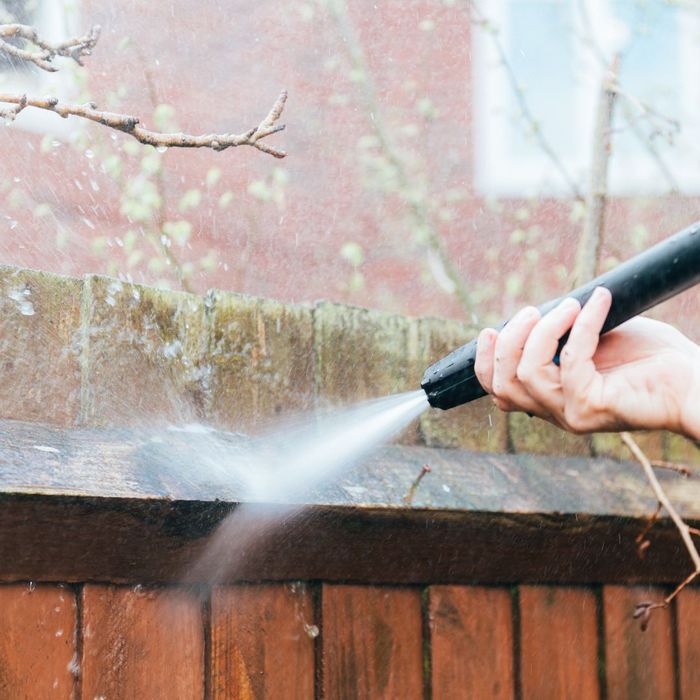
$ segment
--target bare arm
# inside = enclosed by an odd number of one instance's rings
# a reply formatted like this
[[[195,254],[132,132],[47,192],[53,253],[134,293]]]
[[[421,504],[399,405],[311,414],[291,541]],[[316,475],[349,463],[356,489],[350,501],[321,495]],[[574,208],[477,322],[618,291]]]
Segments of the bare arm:
[[[582,311],[577,301],[569,298],[543,318],[534,307],[528,307],[517,314],[500,333],[486,328],[479,336],[476,370],[479,380],[501,409],[509,411],[521,410],[545,419],[571,432],[580,433],[629,429],[667,429],[700,440],[700,347],[669,325],[644,318],[633,319],[603,336],[599,335],[611,304],[610,292],[600,287]],[[552,362],[559,338],[571,329],[569,341],[562,351],[560,367]]]

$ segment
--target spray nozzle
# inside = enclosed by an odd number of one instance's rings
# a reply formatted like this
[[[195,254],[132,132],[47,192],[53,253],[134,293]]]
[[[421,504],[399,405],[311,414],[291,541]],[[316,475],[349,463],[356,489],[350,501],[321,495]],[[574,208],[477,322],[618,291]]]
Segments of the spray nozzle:
[[[700,221],[645,251],[565,296],[576,298],[583,307],[597,286],[605,286],[612,294],[612,305],[602,331],[607,332],[629,319],[700,282]],[[427,369],[421,383],[431,406],[443,409],[453,408],[486,395],[475,374],[474,367],[477,345],[476,339],[454,351]],[[537,307],[543,316],[557,306],[564,297],[560,297]],[[568,339],[565,335],[560,341],[559,351]],[[499,329],[506,325],[507,321],[500,325]]]

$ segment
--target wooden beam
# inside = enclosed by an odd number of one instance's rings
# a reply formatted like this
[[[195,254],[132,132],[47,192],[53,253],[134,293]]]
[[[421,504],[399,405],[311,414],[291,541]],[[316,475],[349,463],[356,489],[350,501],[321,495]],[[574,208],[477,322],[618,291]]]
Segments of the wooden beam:
[[[229,458],[220,445],[230,443],[232,454],[245,437],[161,431],[66,429],[4,420],[0,425],[0,580],[105,581],[155,583],[185,581],[220,525],[233,509],[239,516],[227,522],[227,535],[217,559],[216,581],[313,580],[408,584],[492,582],[610,583],[673,582],[687,575],[688,563],[677,533],[663,520],[650,533],[651,546],[640,560],[634,540],[655,503],[635,464],[608,460],[491,454],[413,447],[389,446],[308,498],[305,506],[240,504],[240,485],[226,482],[210,462]],[[696,483],[673,474],[660,474],[669,492],[689,520],[700,520],[700,489]],[[402,500],[425,462],[431,466],[408,507]],[[209,579],[211,572],[201,566],[195,580]],[[218,452],[210,449],[215,438]]]

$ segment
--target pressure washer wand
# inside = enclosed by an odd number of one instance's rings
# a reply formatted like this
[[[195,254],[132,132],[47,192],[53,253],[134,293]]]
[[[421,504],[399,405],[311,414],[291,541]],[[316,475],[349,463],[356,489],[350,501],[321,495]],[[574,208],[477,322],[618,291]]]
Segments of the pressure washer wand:
[[[693,286],[700,283],[700,221],[683,230],[566,295],[537,307],[543,316],[553,309],[566,297],[574,297],[583,307],[596,287],[605,286],[612,294],[612,305],[601,334],[613,329],[625,321]],[[431,406],[443,409],[448,409],[482,397],[487,393],[480,384],[474,371],[477,342],[475,338],[426,369],[421,385],[426,393]],[[560,350],[566,342],[568,334],[560,340]],[[499,328],[506,326],[507,320]]]

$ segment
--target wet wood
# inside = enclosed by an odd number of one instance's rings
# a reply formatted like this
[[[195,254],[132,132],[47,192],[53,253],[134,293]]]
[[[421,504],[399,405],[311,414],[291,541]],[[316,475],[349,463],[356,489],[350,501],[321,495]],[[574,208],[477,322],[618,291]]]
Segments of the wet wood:
[[[676,610],[678,645],[678,653],[680,696],[684,699],[700,697],[700,635],[698,631],[700,627],[700,591],[693,589],[687,589],[680,594],[676,600]]]
[[[655,700],[674,697],[675,689],[671,616],[669,610],[654,610],[648,630],[642,632],[638,621],[631,618],[636,604],[645,600],[657,601],[664,597],[664,590],[635,587],[605,586],[603,592],[603,610],[605,637],[605,664],[608,700],[633,698],[637,700]]]
[[[324,584],[322,591],[322,675],[323,697],[338,700],[385,698],[417,699],[423,697],[423,677],[421,595],[419,590],[384,587],[366,587]]]
[[[592,583],[674,582],[687,575],[686,558],[674,527],[666,519],[655,526],[646,558],[640,560],[634,540],[655,504],[637,466],[605,460],[469,453],[465,451],[392,446],[382,449],[336,483],[310,495],[303,511],[241,557],[220,581],[281,580],[318,580],[398,584],[545,581],[556,583]],[[12,421],[0,421],[0,576],[6,582],[20,579],[160,583],[176,582],[201,555],[213,532],[240,499],[241,486],[222,479],[220,466],[241,446],[243,437],[230,434],[88,429],[68,430]],[[684,512],[700,514],[700,483],[660,473],[666,488]],[[432,467],[417,489],[410,508],[402,501],[425,463]]]
[[[76,653],[76,606],[74,591],[66,586],[24,583],[0,586],[0,697],[11,699],[55,698],[68,700],[74,697],[76,676],[79,668]]]
[[[511,594],[508,589],[478,587],[436,585],[429,588],[429,626],[431,657],[431,677],[432,697],[455,700],[473,698],[490,698],[494,700],[506,700],[514,698],[513,632]]]
[[[598,664],[598,647],[596,601],[594,593],[588,589],[544,586],[521,586],[519,590],[520,633],[520,663],[522,700],[558,700],[562,698],[595,698],[599,696]]]
[[[289,700],[305,700],[314,696],[314,642],[319,636],[318,622],[314,617],[311,590],[305,583],[289,584],[216,587],[213,591],[211,599],[211,662],[209,687],[212,700],[262,700],[278,698]]]
[[[204,631],[200,601],[194,596],[175,589],[151,589],[140,587],[88,585],[82,591],[82,695],[86,698],[104,697],[111,700],[141,698],[197,698],[202,696],[204,685]]]
[[[493,513],[455,513],[319,506],[304,508],[295,519],[269,531],[269,535],[248,549],[227,568],[221,582],[313,580],[408,584],[489,582],[494,584],[544,580],[561,583],[620,582],[673,582],[687,575],[686,557],[675,528],[665,523],[656,525],[652,534],[653,544],[644,560],[639,559],[634,538],[644,525],[644,521],[584,516],[552,516]],[[203,553],[215,527],[230,510],[230,505],[221,503],[30,496],[0,497],[0,580],[93,581],[159,583],[178,582]]]

